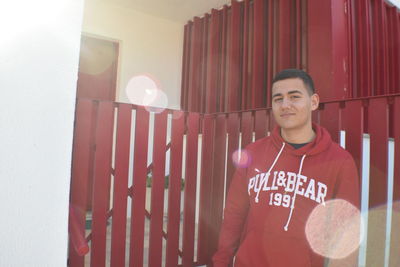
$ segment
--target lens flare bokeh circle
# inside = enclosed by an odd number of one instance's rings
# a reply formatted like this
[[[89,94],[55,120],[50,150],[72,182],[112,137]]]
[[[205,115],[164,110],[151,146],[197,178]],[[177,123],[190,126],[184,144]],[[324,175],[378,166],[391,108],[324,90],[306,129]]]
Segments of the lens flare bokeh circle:
[[[232,155],[232,161],[235,166],[240,168],[244,168],[248,167],[251,163],[252,159],[250,154],[247,150],[243,149],[241,150],[236,150]]]
[[[127,85],[126,90],[126,94],[130,102],[137,105],[145,106],[147,111],[151,112],[160,113],[166,109],[168,105],[168,98],[166,94],[160,89],[160,84],[155,78],[150,75],[146,74],[140,74],[142,75],[137,75],[131,78]]]
[[[314,252],[322,256],[334,259],[339,259],[347,257],[359,247],[363,231],[363,227],[361,219],[361,215],[359,209],[347,201],[342,199],[335,199],[320,204],[314,208],[307,220],[305,231],[308,242]]]

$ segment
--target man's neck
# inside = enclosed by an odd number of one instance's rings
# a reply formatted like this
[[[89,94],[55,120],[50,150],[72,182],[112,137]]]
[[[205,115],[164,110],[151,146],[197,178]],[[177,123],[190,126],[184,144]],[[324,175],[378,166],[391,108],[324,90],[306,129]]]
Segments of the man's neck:
[[[289,129],[291,130],[285,129],[281,129],[281,135],[284,140],[289,143],[296,144],[310,143],[315,137],[316,135],[312,128],[313,127],[307,127],[304,129]]]

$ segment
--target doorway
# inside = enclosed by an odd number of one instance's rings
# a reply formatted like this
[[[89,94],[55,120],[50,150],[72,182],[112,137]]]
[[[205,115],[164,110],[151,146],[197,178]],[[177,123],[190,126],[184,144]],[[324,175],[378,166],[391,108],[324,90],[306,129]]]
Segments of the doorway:
[[[118,60],[119,45],[118,42],[82,35],[81,42],[77,90],[77,98],[88,98],[93,99],[115,101],[116,97]]]

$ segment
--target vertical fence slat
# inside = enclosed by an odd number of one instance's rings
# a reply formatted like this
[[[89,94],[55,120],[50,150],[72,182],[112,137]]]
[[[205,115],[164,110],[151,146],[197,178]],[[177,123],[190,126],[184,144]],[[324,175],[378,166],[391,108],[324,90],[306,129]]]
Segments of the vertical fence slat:
[[[93,102],[89,100],[78,100],[76,110],[76,118],[74,135],[72,171],[71,192],[71,197],[70,204],[76,212],[77,218],[81,227],[80,231],[83,237],[85,234],[85,222],[87,202],[88,186],[89,162],[91,137],[92,111]],[[78,267],[84,267],[84,257],[78,255],[70,241],[69,250],[69,266]]]
[[[356,80],[355,77],[357,72],[358,66],[354,63],[356,63],[356,40],[355,42],[356,34],[356,27],[355,20],[356,22],[355,9],[355,5],[354,1],[347,1],[345,8],[347,8],[347,14],[348,12],[346,23],[346,27],[348,43],[347,49],[349,58],[348,65],[348,78],[349,78],[348,82],[349,86],[348,94],[351,98],[357,97],[355,92],[356,84],[355,85]]]
[[[400,249],[400,236],[399,232],[400,226],[400,96],[397,96],[394,101],[394,108],[393,110],[394,114],[393,121],[394,137],[395,141],[394,162],[394,172],[393,195],[392,219],[391,226],[391,238],[390,249],[389,266],[392,267],[399,266],[400,264],[399,247]]]
[[[182,65],[181,92],[181,97],[180,101],[181,109],[184,110],[188,110],[188,93],[189,87],[188,89],[189,75],[189,68],[188,68],[190,60],[190,42],[192,23],[190,22],[184,26],[184,31],[183,50]]]
[[[134,164],[133,179],[132,202],[131,223],[130,246],[130,252],[129,267],[143,267],[143,254],[144,238],[146,189],[147,167],[147,154],[148,146],[149,124],[149,113],[142,107],[138,107],[136,111],[135,128]]]
[[[334,38],[336,34],[333,23],[334,16],[332,16],[332,12],[335,2],[342,2],[341,0],[337,1],[306,0],[307,26],[306,32],[307,40],[307,48],[306,52],[307,58],[307,72],[312,76],[319,95],[321,100],[325,101],[329,99],[336,98],[335,93],[340,90],[338,88],[334,88],[334,78],[338,73],[334,72],[334,67],[336,67],[336,62],[333,61],[333,55],[336,51],[336,47],[334,47]]]
[[[201,95],[200,89],[201,69],[201,48],[201,33],[202,27],[201,19],[195,16],[191,31],[191,45],[189,49],[190,62],[189,63],[189,73],[188,92],[187,96],[188,100],[188,110],[193,111],[199,111],[200,107]]]
[[[265,62],[265,33],[266,35],[265,26],[265,9],[266,1],[262,0],[254,0],[253,3],[254,16],[253,17],[254,22],[253,25],[253,64],[252,68],[253,72],[252,81],[252,103],[251,108],[258,108],[265,107],[265,69],[266,71]]]
[[[242,136],[241,143],[241,147],[244,148],[249,144],[252,142],[253,126],[253,119],[252,112],[244,112],[242,113],[241,122],[241,128]]]
[[[301,15],[302,11],[301,0],[295,0],[295,10],[296,18],[295,22],[296,26],[296,54],[296,68],[300,69],[302,68],[301,61],[301,56],[302,46],[301,48],[302,40],[302,31],[301,33],[302,27],[302,19]]]
[[[277,43],[278,43],[277,50],[278,55],[277,66],[277,72],[287,68],[295,67],[295,60],[294,56],[295,46],[292,44],[296,44],[295,35],[293,31],[293,25],[295,25],[295,20],[292,19],[296,17],[291,14],[293,9],[293,0],[280,0],[278,2],[277,23],[278,30]]]
[[[254,128],[255,134],[255,138],[256,140],[266,136],[267,131],[269,123],[269,111],[267,110],[259,110],[255,112],[255,130]]]
[[[229,50],[228,61],[228,77],[227,81],[228,99],[228,111],[236,111],[240,109],[240,97],[239,93],[241,84],[240,83],[240,77],[241,73],[240,68],[240,46],[242,26],[241,13],[240,3],[236,1],[232,1],[231,10],[231,19],[229,31],[230,31],[230,36],[228,46]]]
[[[98,121],[98,107],[99,102],[95,101],[93,106],[92,107],[91,115],[92,117],[91,130],[89,160],[89,171],[88,184],[87,205],[87,210],[90,211],[92,210],[93,184],[94,174],[94,170],[95,150],[96,150],[95,143],[95,139],[96,129]]]
[[[249,91],[248,84],[248,64],[249,58],[248,54],[249,44],[249,11],[250,1],[248,0],[244,0],[243,5],[244,5],[243,10],[244,23],[243,30],[243,39],[242,68],[241,75],[242,73],[242,82],[241,86],[242,90],[241,97],[241,103],[240,110],[246,109],[247,107],[247,98],[246,93],[248,89]]]
[[[192,113],[188,115],[187,130],[187,145],[186,160],[184,201],[184,205],[183,248],[183,266],[193,266],[194,248],[195,220],[196,198],[196,189],[197,167],[198,136],[199,132],[199,113]]]
[[[219,78],[219,86],[220,90],[219,95],[219,100],[217,106],[217,111],[219,112],[223,112],[227,110],[226,99],[226,86],[227,80],[226,82],[227,74],[227,46],[228,28],[227,30],[228,24],[228,6],[224,5],[223,9],[221,12],[222,19],[221,36],[222,34],[221,41],[221,62],[219,72],[220,73]]]
[[[201,169],[200,192],[199,226],[198,239],[198,249],[197,258],[199,263],[205,263],[206,260],[210,258],[209,245],[209,240],[211,228],[211,215],[210,211],[212,206],[211,198],[210,194],[212,189],[213,159],[214,159],[214,142],[215,120],[214,115],[204,115],[202,123],[202,152]]]
[[[367,266],[384,266],[386,219],[386,209],[382,209],[380,213],[372,211],[387,203],[387,167],[388,161],[387,157],[388,153],[388,119],[387,98],[376,98],[369,101],[368,124],[370,139],[370,181],[369,188],[372,189],[369,193],[369,204],[368,229],[367,252]]]
[[[388,25],[388,81],[388,87],[389,91],[386,93],[391,94],[395,93],[396,84],[396,80],[398,80],[397,73],[399,73],[399,70],[395,71],[399,60],[396,53],[398,49],[396,45],[396,37],[397,39],[396,30],[396,25],[395,16],[397,11],[397,7],[392,7],[386,6],[387,19]]]
[[[320,124],[327,129],[330,133],[333,141],[338,143],[339,139],[339,126],[340,120],[339,107],[339,103],[328,103],[324,104],[324,109],[320,110]]]
[[[249,55],[248,56],[247,73],[245,73],[247,76],[247,87],[246,92],[244,92],[246,95],[246,109],[252,109],[252,94],[254,91],[252,82],[254,74],[253,63],[254,59],[254,55],[252,51],[254,46],[253,47],[254,39],[254,1],[249,1],[248,10],[248,26],[249,24],[248,33],[248,51],[245,52]]]
[[[327,9],[329,13],[330,19],[327,24],[327,28],[324,28],[324,31],[328,29],[329,33],[328,37],[331,41],[331,49],[325,51],[331,58],[331,65],[330,69],[332,80],[329,90],[325,95],[329,97],[328,99],[342,99],[351,97],[351,90],[350,92],[351,85],[349,85],[349,53],[350,55],[349,47],[350,41],[349,39],[347,23],[350,9],[348,7],[349,0],[335,0],[330,2],[330,7]],[[317,86],[322,90],[330,82],[324,82],[323,84],[316,82]]]
[[[237,113],[230,113],[228,116],[228,126],[227,124],[228,138],[227,164],[226,185],[226,193],[228,192],[231,181],[233,177],[235,171],[235,167],[232,160],[233,153],[239,149],[239,132],[240,134],[239,114]]]
[[[355,1],[356,12],[357,28],[356,42],[357,50],[356,48],[357,65],[358,69],[357,76],[357,95],[353,95],[354,97],[358,96],[359,97],[372,95],[373,77],[372,52],[372,34],[371,27],[372,23],[371,14],[371,1],[364,0],[366,1]]]
[[[382,95],[387,93],[387,34],[386,30],[387,26],[384,5],[384,0],[374,0],[376,1],[371,1],[372,5],[373,23],[373,34],[374,66],[375,68],[374,73],[375,77],[374,82],[374,95]]]
[[[130,136],[131,134],[131,122],[132,106],[127,104],[119,104],[117,126],[115,161],[115,171],[114,186],[113,203],[112,226],[111,255],[111,266],[125,266],[126,234],[127,204],[129,161]]]
[[[210,53],[208,45],[208,40],[207,36],[209,35],[210,29],[210,24],[211,18],[210,20],[211,15],[207,13],[200,21],[201,33],[201,41],[200,46],[199,48],[201,52],[201,57],[200,55],[201,61],[200,69],[201,67],[200,74],[200,91],[201,89],[200,98],[200,104],[199,112],[205,112],[206,108],[206,96],[207,76],[207,72],[209,67],[207,63],[208,54]]]
[[[347,102],[345,107],[342,111],[342,122],[341,129],[346,132],[345,142],[346,150],[351,153],[355,161],[357,167],[359,171],[360,178],[361,176],[361,158],[362,148],[363,126],[363,108],[361,99],[356,101],[351,101]]]
[[[267,41],[266,46],[267,54],[267,58],[266,81],[266,106],[269,107],[271,106],[271,89],[273,76],[275,68],[274,63],[274,57],[277,55],[274,52],[274,3],[278,3],[274,1],[267,1]]]
[[[153,151],[153,163],[151,197],[151,214],[149,240],[149,267],[156,267],[161,266],[162,260],[162,250],[163,228],[164,195],[165,181],[165,166],[166,144],[167,118],[168,113],[166,111],[155,115]]]
[[[171,135],[170,166],[170,172],[168,198],[168,220],[167,233],[166,256],[166,267],[174,267],[178,265],[179,234],[180,214],[181,207],[180,206],[181,195],[182,173],[183,140],[184,128],[184,123],[185,117],[183,112],[174,110],[173,115]]]
[[[221,14],[217,9],[212,9],[210,23],[209,47],[209,51],[207,57],[207,61],[208,69],[207,67],[206,86],[206,103],[205,113],[213,113],[217,112],[217,104],[219,100],[219,91],[220,89],[218,85],[219,71],[220,60],[221,46],[220,48],[221,40]]]
[[[96,148],[94,168],[93,191],[93,213],[91,249],[91,261],[90,263],[92,267],[98,267],[105,266],[106,262],[106,239],[107,213],[109,205],[109,201],[111,174],[112,141],[114,111],[113,102],[100,102],[99,105],[97,129],[96,130]]]
[[[391,92],[394,93],[400,93],[400,79],[398,79],[398,75],[396,74],[400,73],[400,19],[399,21],[400,16],[400,12],[397,8],[393,7],[392,9],[391,16],[392,31],[388,34],[391,36],[392,40],[391,48],[392,52],[390,59],[392,62],[392,70],[390,75],[392,78],[392,88]]]
[[[219,233],[222,220],[223,207],[224,199],[224,185],[225,163],[226,139],[226,119],[225,114],[219,114],[216,119],[215,130],[214,155],[213,166],[212,185],[211,198],[212,196],[211,218],[212,218],[211,225],[213,229],[213,232],[210,238],[210,242],[209,246],[212,253],[210,254],[214,254],[217,248],[218,242]]]

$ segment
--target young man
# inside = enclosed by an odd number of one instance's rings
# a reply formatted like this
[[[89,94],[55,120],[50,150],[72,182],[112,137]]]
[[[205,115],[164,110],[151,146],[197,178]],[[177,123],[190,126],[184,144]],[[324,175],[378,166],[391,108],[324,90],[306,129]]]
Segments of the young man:
[[[319,98],[315,91],[311,77],[303,71],[289,68],[277,74],[273,80],[272,91],[272,110],[277,126],[269,137],[262,138],[246,147],[246,151],[252,160],[249,166],[237,169],[230,186],[225,209],[218,250],[213,258],[214,267],[224,267],[229,265],[235,256],[234,267],[322,267],[327,262],[325,258],[317,253],[325,248],[318,248],[319,244],[326,247],[325,235],[318,240],[318,231],[328,226],[331,212],[324,212],[326,202],[332,199],[341,199],[353,207],[359,207],[359,196],[358,173],[351,155],[331,140],[329,133],[324,128],[312,123],[312,112],[318,108]],[[323,216],[311,216],[310,215],[316,207],[321,207]],[[310,216],[317,224],[309,226],[307,222]],[[318,241],[310,244],[309,240],[315,240],[315,235]],[[311,233],[307,240],[307,231]]]

